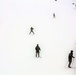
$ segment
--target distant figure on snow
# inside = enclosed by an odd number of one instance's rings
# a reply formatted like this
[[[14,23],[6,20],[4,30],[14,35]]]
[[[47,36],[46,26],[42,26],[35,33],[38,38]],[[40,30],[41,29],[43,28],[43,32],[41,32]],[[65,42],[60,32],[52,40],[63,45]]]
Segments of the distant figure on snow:
[[[75,5],[76,8],[76,4],[74,3],[71,4]]]
[[[71,66],[70,66],[72,62],[72,58],[76,58],[73,56],[73,51],[72,49],[68,56],[68,63],[69,61],[68,67],[71,68]]]
[[[54,0],[56,1],[58,0]]]
[[[30,29],[30,33],[29,34],[33,33],[34,35],[34,30],[33,32],[34,28],[32,26]]]
[[[73,5],[75,4],[73,3],[72,3]]]
[[[40,57],[40,50],[41,50],[39,46],[39,44],[37,44],[36,48],[35,46],[36,54],[36,58],[37,56]]]
[[[53,14],[53,18],[55,18],[56,17],[54,12]]]

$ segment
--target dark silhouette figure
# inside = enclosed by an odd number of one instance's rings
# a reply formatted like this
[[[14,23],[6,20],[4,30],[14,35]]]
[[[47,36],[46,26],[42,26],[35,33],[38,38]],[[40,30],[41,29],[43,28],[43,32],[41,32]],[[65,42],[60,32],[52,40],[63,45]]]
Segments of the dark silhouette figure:
[[[76,58],[73,56],[73,51],[72,49],[68,56],[68,63],[69,61],[68,67],[71,68],[71,66],[70,66],[72,62],[72,58]]]
[[[33,32],[34,28],[32,26],[30,29],[30,33],[29,34],[33,33],[34,35],[34,30]]]
[[[73,5],[75,4],[73,3],[72,3]]]
[[[36,58],[37,56],[40,57],[40,50],[41,50],[39,46],[39,44],[37,44],[36,48],[35,46],[36,54]]]
[[[76,8],[76,4],[74,3],[71,4],[75,5]]]
[[[56,1],[58,0],[54,0]]]
[[[53,18],[55,18],[56,17],[54,12],[53,14]]]

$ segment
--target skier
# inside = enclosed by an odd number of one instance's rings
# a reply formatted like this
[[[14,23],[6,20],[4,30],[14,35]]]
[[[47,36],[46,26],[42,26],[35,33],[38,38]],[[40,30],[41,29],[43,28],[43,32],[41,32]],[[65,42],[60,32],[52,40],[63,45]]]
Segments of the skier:
[[[72,62],[72,58],[76,58],[73,56],[73,51],[72,49],[68,56],[68,63],[69,61],[68,67],[71,68],[71,66],[70,66]]]
[[[55,18],[56,17],[54,12],[53,14],[53,18]]]
[[[40,50],[41,50],[39,46],[39,44],[37,44],[36,48],[35,46],[36,54],[36,58],[37,56],[40,57]]]
[[[30,33],[29,34],[33,33],[34,35],[34,30],[33,32],[34,28],[32,26],[30,29]]]

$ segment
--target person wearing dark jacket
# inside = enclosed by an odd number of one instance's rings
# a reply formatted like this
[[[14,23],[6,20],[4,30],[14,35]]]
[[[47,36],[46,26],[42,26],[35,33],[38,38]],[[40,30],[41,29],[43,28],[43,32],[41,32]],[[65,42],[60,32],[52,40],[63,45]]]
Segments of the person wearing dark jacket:
[[[40,50],[41,50],[39,46],[39,44],[37,44],[36,48],[35,46],[36,54],[36,58],[37,56],[40,57]]]
[[[34,30],[33,32],[34,28],[32,26],[30,29],[30,33],[29,34],[33,33],[34,35]]]
[[[68,56],[68,63],[69,61],[68,67],[71,68],[71,66],[70,66],[72,62],[72,58],[76,58],[73,56],[73,51],[72,49]]]

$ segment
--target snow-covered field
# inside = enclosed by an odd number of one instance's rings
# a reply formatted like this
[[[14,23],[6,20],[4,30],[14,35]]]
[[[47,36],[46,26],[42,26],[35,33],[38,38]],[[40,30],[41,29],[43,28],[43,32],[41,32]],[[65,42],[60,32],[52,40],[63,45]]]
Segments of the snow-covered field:
[[[0,75],[75,75],[76,73],[76,60],[75,58],[72,64],[72,66],[74,68],[68,69],[67,66],[68,65],[67,60],[68,54],[72,48],[74,51],[74,56],[76,57],[76,18],[76,7],[71,3],[76,2],[75,0],[60,0],[56,1],[52,0],[0,0]],[[41,58],[36,58],[35,55],[35,50],[36,44],[40,44],[39,45],[41,49]],[[29,35],[30,30],[30,26],[34,28],[35,35]],[[57,14],[56,15],[56,18],[53,18],[53,13]]]

